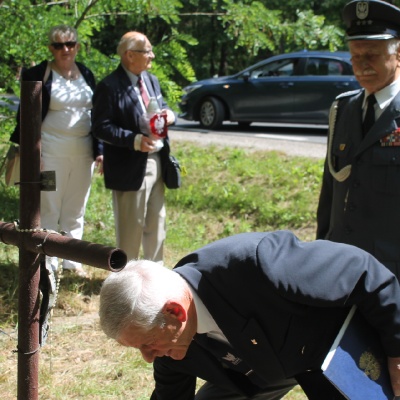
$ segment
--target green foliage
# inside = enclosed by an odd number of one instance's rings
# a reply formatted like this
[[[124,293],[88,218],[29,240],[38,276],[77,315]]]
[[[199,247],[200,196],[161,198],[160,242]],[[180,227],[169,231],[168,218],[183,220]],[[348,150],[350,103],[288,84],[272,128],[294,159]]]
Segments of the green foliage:
[[[190,32],[194,37],[201,38],[197,47],[187,47],[189,57],[194,66],[197,78],[201,79],[216,75],[227,75],[238,71],[266,57],[276,54],[305,49],[323,49],[336,50],[344,47],[342,26],[330,25],[321,14],[320,2],[291,0],[283,2],[278,0],[261,0],[257,1],[249,0],[234,1],[230,0],[209,1],[203,0],[192,1],[185,5],[181,17],[181,22],[177,28],[181,31]],[[339,8],[336,3],[329,8],[323,8],[329,16],[333,14],[340,16]]]
[[[294,23],[289,32],[288,39],[294,43],[298,48],[303,49],[314,50],[322,48],[327,48],[331,51],[337,50],[342,44],[342,40],[343,32],[339,29],[333,26],[329,26],[324,25],[325,17],[315,15],[310,11],[298,11],[298,20]]]
[[[234,4],[230,4],[227,8],[228,12],[221,18],[225,26],[227,35],[232,38],[236,38],[235,48],[244,47],[249,52],[254,55],[258,54],[260,50],[267,49],[274,53],[279,52],[286,52],[306,49],[311,50],[324,48],[328,48],[332,51],[337,50],[342,44],[342,31],[334,26],[325,25],[325,17],[316,15],[310,10],[304,11],[297,10],[296,13],[297,18],[293,21],[283,19],[283,13],[279,10],[273,10],[267,9],[260,1],[245,1]]]
[[[172,192],[174,204],[183,209],[191,209],[193,213],[202,213],[212,210],[217,215],[225,214],[232,218],[243,221],[247,220],[253,230],[267,229],[295,228],[301,226],[305,220],[312,219],[316,209],[309,198],[310,193],[314,193],[318,190],[320,183],[318,178],[320,165],[304,159],[300,169],[297,159],[283,157],[277,153],[273,152],[256,154],[256,163],[253,157],[248,157],[245,151],[236,149],[222,151],[213,147],[204,149],[200,148],[185,147],[177,153],[184,165],[189,165],[188,176],[184,179],[187,183],[182,190]]]
[[[178,0],[173,1],[153,0],[140,1],[136,0],[72,0],[60,2],[35,2],[28,0],[15,1],[5,0],[0,5],[0,17],[2,21],[7,21],[7,28],[0,32],[0,49],[3,61],[0,65],[0,87],[4,87],[6,91],[18,94],[18,76],[20,67],[28,67],[49,58],[47,34],[52,26],[63,23],[75,26],[79,31],[81,50],[77,58],[93,70],[98,81],[115,69],[119,62],[115,55],[116,45],[121,35],[130,29],[136,29],[135,25],[160,18],[168,29],[162,38],[170,43],[175,42],[175,46],[161,42],[160,46],[164,52],[164,56],[160,58],[159,62],[168,68],[158,69],[163,71],[161,83],[167,100],[175,104],[182,91],[172,78],[179,74],[186,80],[193,80],[194,74],[192,69],[185,56],[185,52],[180,43],[188,38],[188,35],[171,34],[171,27],[179,21],[177,12],[181,4]],[[108,41],[108,52],[103,53],[92,45],[93,39],[99,31],[109,32],[114,30],[112,25],[120,22],[121,16],[125,17],[128,24],[123,24],[117,38],[113,41],[111,50]]]
[[[4,106],[0,105],[0,164],[1,166],[1,161],[5,155],[9,145],[4,146],[2,145],[8,143],[9,138],[15,126],[15,111],[12,111],[9,107],[12,103],[10,99],[2,94],[0,89],[0,101],[4,102]]]
[[[155,48],[157,58],[154,64],[154,71],[159,75],[164,93],[168,101],[175,104],[181,93],[180,88],[188,82],[217,74],[222,75],[237,71],[269,55],[301,48],[319,48],[334,49],[343,47],[339,9],[344,0],[330,0],[326,2],[307,1],[247,0],[192,0],[183,2],[177,0],[67,0],[52,2],[44,0],[2,0],[0,4],[0,15],[4,28],[0,33],[0,86],[8,92],[19,94],[18,78],[20,67],[28,67],[49,57],[47,46],[47,33],[52,26],[63,23],[75,26],[79,31],[82,47],[78,58],[92,69],[99,81],[119,64],[114,52],[119,39],[127,30],[140,30],[149,37]],[[340,26],[326,25],[322,12]]]
[[[221,19],[225,27],[227,36],[236,39],[235,48],[242,47],[246,48],[252,55],[257,55],[260,49],[267,49],[273,52],[277,46],[273,38],[282,36],[281,21],[281,12],[277,11],[269,10],[263,6],[261,2],[257,1],[241,1],[232,5],[230,1],[226,1],[226,6],[227,13]]]

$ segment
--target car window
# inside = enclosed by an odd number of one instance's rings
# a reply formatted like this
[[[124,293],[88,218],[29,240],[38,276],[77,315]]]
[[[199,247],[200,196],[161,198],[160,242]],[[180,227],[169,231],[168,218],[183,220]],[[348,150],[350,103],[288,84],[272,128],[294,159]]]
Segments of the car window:
[[[339,60],[322,58],[308,58],[305,68],[305,75],[333,76],[344,75],[351,75],[352,71],[351,66]]]
[[[287,76],[294,75],[295,70],[298,60],[299,59],[285,59],[277,61],[268,62],[256,68],[250,72],[250,78],[274,77]]]

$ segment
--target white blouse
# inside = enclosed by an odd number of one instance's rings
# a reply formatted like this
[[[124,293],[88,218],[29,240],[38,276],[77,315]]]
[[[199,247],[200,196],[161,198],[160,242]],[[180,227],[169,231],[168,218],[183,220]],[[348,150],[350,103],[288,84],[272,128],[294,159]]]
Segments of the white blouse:
[[[90,111],[92,107],[92,99],[93,91],[81,75],[77,80],[69,80],[65,79],[52,69],[53,78],[51,92],[51,98],[48,112],[42,124],[42,136],[41,140],[42,152],[42,156],[53,156],[62,157],[79,156],[77,157],[87,156],[92,157],[92,138],[89,134],[91,127],[91,120]]]

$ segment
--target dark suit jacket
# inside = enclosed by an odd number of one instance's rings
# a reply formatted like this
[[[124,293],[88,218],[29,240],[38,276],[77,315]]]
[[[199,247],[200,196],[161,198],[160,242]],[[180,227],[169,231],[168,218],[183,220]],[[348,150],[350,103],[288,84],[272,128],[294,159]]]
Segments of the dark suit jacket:
[[[104,142],[104,172],[105,186],[110,189],[122,191],[139,191],[145,175],[148,153],[133,150],[135,137],[140,132],[139,119],[143,112],[137,95],[127,74],[120,64],[119,67],[98,84],[93,99],[93,105],[92,122],[94,135]],[[155,76],[144,72],[142,75],[151,96],[156,97],[161,109],[168,108],[162,97],[159,82]],[[162,162],[168,157],[170,150],[168,137],[164,139],[164,146],[160,152]]]
[[[399,210],[400,198],[400,146],[386,146],[382,142],[400,127],[400,92],[393,100],[377,121],[368,134],[362,140],[361,131],[362,112],[361,108],[364,90],[344,97],[340,100],[332,150],[332,157],[336,171],[346,165],[352,164],[351,176],[343,182],[339,182],[332,177],[326,162],[324,171],[322,188],[320,196],[317,218],[318,225],[317,238],[325,238],[333,241],[351,244],[370,252],[400,279],[400,214]]]
[[[40,62],[40,64],[29,69],[24,69],[21,76],[21,81],[43,81],[47,66],[47,61]],[[51,96],[52,76],[52,72],[50,72],[47,80],[42,88],[42,122],[45,118],[49,108]],[[94,91],[96,85],[94,75],[89,69],[79,62],[76,62],[80,72],[89,86]],[[10,141],[19,144],[20,142],[20,107],[17,113],[17,123],[15,129],[10,138]],[[93,157],[95,160],[97,156],[103,153],[102,143],[93,137]]]
[[[373,326],[378,329],[387,354],[393,356],[400,356],[400,287],[395,276],[369,254],[352,246],[325,241],[301,242],[290,232],[280,231],[269,233],[245,233],[217,241],[183,258],[173,270],[182,276],[198,294],[239,357],[269,383],[295,376],[311,369],[319,369],[350,307],[355,304]],[[260,390],[245,378],[239,379],[193,341],[185,358],[179,361],[167,357],[157,358],[154,363],[155,388],[151,400],[191,400],[194,396],[196,376],[218,385],[251,395]]]

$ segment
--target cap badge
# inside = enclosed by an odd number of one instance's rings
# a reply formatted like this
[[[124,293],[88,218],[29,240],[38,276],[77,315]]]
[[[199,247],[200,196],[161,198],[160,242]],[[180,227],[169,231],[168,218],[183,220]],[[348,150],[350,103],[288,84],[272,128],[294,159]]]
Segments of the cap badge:
[[[362,19],[363,19],[367,18],[369,10],[369,7],[368,2],[364,1],[361,1],[357,3],[356,8],[356,14],[357,18]]]

